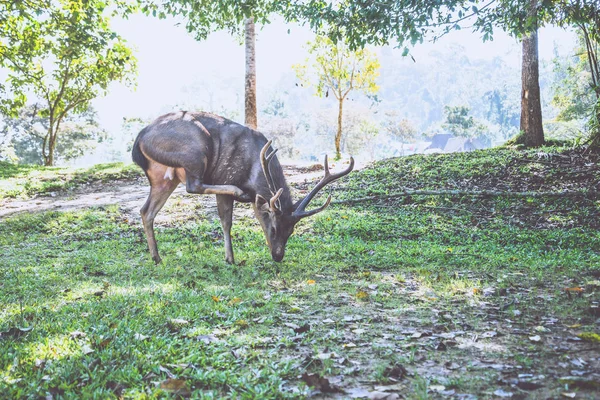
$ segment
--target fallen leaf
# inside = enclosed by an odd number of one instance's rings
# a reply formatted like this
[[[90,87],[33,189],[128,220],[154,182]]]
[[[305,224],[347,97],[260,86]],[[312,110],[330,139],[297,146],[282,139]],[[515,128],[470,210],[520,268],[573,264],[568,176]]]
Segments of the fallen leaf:
[[[403,379],[407,374],[407,369],[406,371],[405,367],[400,364],[396,364],[394,365],[385,369],[383,374],[385,377],[392,378],[399,380]]]
[[[75,332],[71,332],[70,335],[71,339],[84,338],[87,336],[86,333],[79,331],[73,331]]]
[[[574,398],[576,397],[576,393],[574,392],[563,392],[562,391],[561,396],[568,398]]]
[[[520,381],[515,385],[521,389],[526,390],[535,390],[540,388],[544,386],[543,385],[538,383],[527,381]]]
[[[24,335],[33,329],[33,327],[24,328],[16,327],[11,327],[13,328],[9,328],[9,330],[4,332],[0,332],[0,339],[11,337],[16,338],[20,337]]]
[[[186,397],[191,394],[186,381],[182,379],[168,379],[160,383],[160,387],[163,391],[167,392]]]
[[[213,296],[215,295],[211,296],[212,300],[215,302],[219,302],[221,301],[219,297],[217,296]]]
[[[237,297],[235,297],[229,301],[229,305],[235,305],[241,303],[241,298]]]
[[[175,379],[176,377],[169,369],[161,365],[159,368],[160,371],[165,373],[169,378]]]
[[[460,365],[454,362],[447,361],[444,365],[447,369],[452,370],[456,370],[460,368]]]
[[[513,396],[513,393],[511,392],[507,392],[501,389],[497,389],[494,393],[494,395],[500,397],[505,398],[509,398]]]
[[[329,359],[334,358],[337,356],[336,353],[331,352],[328,352],[324,353],[320,353],[316,355],[316,359],[317,358],[321,360],[325,360]]]
[[[296,324],[292,323],[284,323],[285,326],[290,328],[294,330],[301,328]]]
[[[249,325],[247,321],[243,319],[239,319],[241,320],[237,320],[235,323],[236,326],[243,329],[247,328]]]
[[[578,337],[585,341],[596,343],[600,343],[600,335],[592,332],[584,332],[577,335],[577,337]]]
[[[113,339],[114,338],[107,338],[102,340],[101,340],[94,343],[94,345],[96,348],[103,349],[107,347]]]
[[[316,281],[311,279],[309,279],[308,281],[307,279],[307,284],[312,285],[316,283]]]
[[[94,352],[94,351],[88,344],[84,344],[81,348],[82,352],[86,355]]]
[[[430,391],[437,392],[441,392],[445,390],[445,386],[443,385],[431,385],[427,387]]]
[[[329,380],[317,374],[309,374],[305,373],[301,376],[301,380],[306,383],[309,387],[313,387],[316,390],[318,390],[324,393],[336,393],[340,392],[340,389],[330,384]]]
[[[138,333],[137,332],[134,336],[134,340],[135,339],[139,341],[144,341],[150,338],[148,336]]]
[[[496,331],[487,331],[489,332],[485,332],[479,337],[484,338],[490,338],[498,336]]]
[[[200,335],[195,338],[198,341],[202,342],[206,344],[214,343],[215,342],[219,342],[219,339],[215,336],[211,334],[212,335]]]
[[[368,299],[369,295],[367,292],[363,291],[358,291],[356,295],[356,298],[360,300]]]
[[[36,359],[35,361],[34,370],[39,370],[44,369],[44,368],[46,364],[46,360],[44,359]]]
[[[108,381],[106,384],[106,388],[112,391],[116,396],[121,397],[122,393],[127,387],[125,384],[119,383],[112,381]]]
[[[304,333],[310,330],[310,325],[307,323],[305,323],[305,324],[299,327],[293,329],[295,333],[300,334]]]
[[[584,288],[580,287],[573,287],[571,288],[565,288],[566,293],[567,292],[574,293],[580,293],[584,291]]]
[[[541,337],[538,335],[533,336],[529,337],[529,340],[533,342],[539,342],[541,341]]]

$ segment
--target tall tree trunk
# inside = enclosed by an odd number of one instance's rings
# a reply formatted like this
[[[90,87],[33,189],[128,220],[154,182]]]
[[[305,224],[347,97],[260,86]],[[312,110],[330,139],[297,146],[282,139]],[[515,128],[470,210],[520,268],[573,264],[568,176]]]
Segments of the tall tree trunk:
[[[42,154],[44,159],[44,166],[53,166],[54,160],[55,136],[55,129],[52,124],[51,124],[47,131],[45,139],[44,137]]]
[[[341,148],[342,128],[343,108],[343,104],[344,98],[340,96],[339,101],[338,124],[337,132],[335,137],[336,157],[335,159],[338,160],[341,158]]]
[[[534,24],[532,32],[522,40],[522,88],[521,111],[520,127],[521,133],[515,142],[523,144],[527,147],[536,147],[544,144],[544,136],[542,120],[541,100],[539,82],[539,67],[538,44],[537,21],[537,10],[536,6],[539,0],[530,0],[530,5],[528,18],[533,18]]]
[[[255,25],[252,17],[245,20],[245,45],[246,63],[245,86],[245,125],[253,129],[257,129],[257,116],[256,93],[256,88],[255,37]]]

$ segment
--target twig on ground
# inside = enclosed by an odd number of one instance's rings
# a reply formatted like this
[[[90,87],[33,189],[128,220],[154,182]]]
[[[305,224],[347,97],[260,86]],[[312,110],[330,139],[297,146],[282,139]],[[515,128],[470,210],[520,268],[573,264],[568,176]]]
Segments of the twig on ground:
[[[545,197],[584,197],[597,196],[600,194],[595,191],[584,191],[542,192],[538,191],[516,192],[504,191],[482,190],[476,191],[454,190],[406,190],[403,192],[386,195],[374,196],[343,200],[332,201],[333,204],[349,204],[363,202],[383,200],[398,198],[408,196],[490,196],[499,197],[503,196],[508,197],[532,197],[536,198]]]

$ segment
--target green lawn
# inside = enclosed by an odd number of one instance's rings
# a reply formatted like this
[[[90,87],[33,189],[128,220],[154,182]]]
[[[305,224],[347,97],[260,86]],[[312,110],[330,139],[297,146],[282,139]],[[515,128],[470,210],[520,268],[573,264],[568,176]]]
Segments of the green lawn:
[[[67,168],[12,164],[0,161],[0,200],[8,198],[26,198],[38,194],[44,194],[72,189],[88,183],[106,183],[121,180],[129,180],[143,176],[143,172],[136,165],[119,163],[101,164],[88,168]]]
[[[338,205],[298,225],[282,263],[273,263],[256,220],[243,218],[234,221],[234,249],[238,266],[226,265],[220,223],[203,213],[156,228],[163,264],[152,265],[140,225],[116,206],[73,212],[20,215],[0,221],[0,393],[7,398],[52,397],[57,398],[154,398],[175,397],[212,398],[302,398],[320,391],[334,398],[369,398],[499,398],[510,391],[514,398],[560,398],[562,393],[576,393],[576,398],[596,399],[600,386],[600,348],[590,333],[599,333],[600,253],[600,199],[593,195],[575,198],[480,198],[469,196],[419,196],[342,206]],[[590,155],[566,164],[570,149],[545,149],[542,159],[534,152],[491,150],[466,154],[417,156],[385,161],[355,173],[336,186],[334,195],[337,200],[394,193],[403,187],[444,189],[587,190],[597,188],[600,172]],[[32,172],[0,174],[0,184]]]

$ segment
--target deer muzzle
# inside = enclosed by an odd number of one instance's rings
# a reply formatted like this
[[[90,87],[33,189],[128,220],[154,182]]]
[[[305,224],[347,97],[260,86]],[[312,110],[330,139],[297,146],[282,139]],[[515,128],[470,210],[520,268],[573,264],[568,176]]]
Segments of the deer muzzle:
[[[272,250],[272,259],[277,262],[281,262],[284,257],[285,250],[282,246],[278,246]]]

